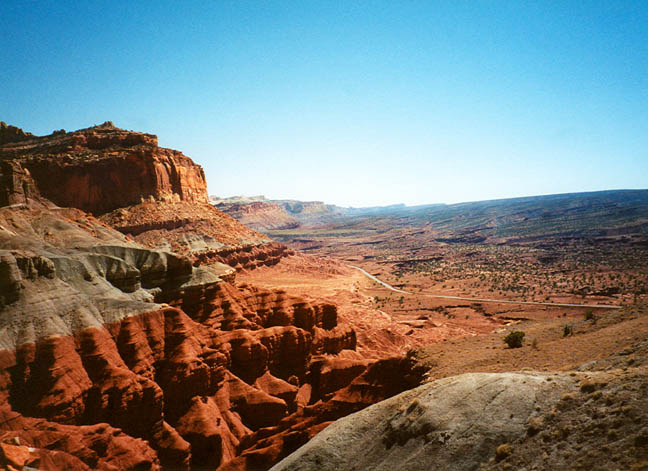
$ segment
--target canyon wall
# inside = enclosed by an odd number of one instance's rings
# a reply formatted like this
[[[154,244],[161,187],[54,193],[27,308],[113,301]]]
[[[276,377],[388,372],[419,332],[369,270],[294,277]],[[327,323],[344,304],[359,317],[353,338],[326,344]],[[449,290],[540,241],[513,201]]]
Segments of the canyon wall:
[[[286,212],[284,208],[273,202],[257,201],[249,203],[221,203],[216,205],[217,209],[221,210],[239,221],[243,224],[256,230],[266,230],[293,229],[300,226],[300,221]]]
[[[332,420],[419,382],[421,375],[403,358],[370,363],[354,353],[356,337],[354,330],[338,324],[335,305],[311,302],[287,294],[235,283],[235,269],[219,263],[194,268],[191,259],[167,252],[145,248],[79,210],[28,206],[0,208],[0,388],[0,441],[6,462],[47,469],[264,469],[296,449]]]
[[[68,133],[62,132],[47,136],[22,140],[0,146],[0,159],[18,160],[30,172],[43,196],[62,207],[75,207],[94,214],[101,214],[117,208],[139,203],[146,199],[207,203],[206,183],[203,170],[180,152],[158,147],[157,136],[118,129],[108,123],[103,125]]]
[[[369,362],[356,353],[356,332],[339,323],[336,306],[236,282],[236,271],[276,263],[290,252],[207,204],[202,170],[178,152],[157,148],[155,136],[120,130],[108,125],[38,138],[12,130],[8,135],[21,139],[0,146],[0,467],[11,469],[76,470],[241,470],[266,469],[307,441],[331,421],[421,382],[421,374],[406,357]]]
[[[309,227],[326,224],[342,219],[350,212],[356,211],[351,208],[345,208],[327,204],[319,201],[273,200],[267,200],[264,196],[219,198],[211,195],[210,202],[217,208],[248,226],[260,231],[268,231],[286,229],[295,229],[301,227]]]
[[[74,207],[90,213],[145,246],[174,252],[191,257],[195,265],[223,261],[239,269],[251,269],[257,266],[275,263],[291,252],[218,210],[209,203],[204,172],[201,167],[179,151],[159,147],[156,135],[118,129],[110,121],[100,125],[72,132],[56,131],[50,135],[37,137],[18,128],[4,124],[0,129],[0,178],[4,194],[0,194],[0,205],[24,203],[26,198],[42,197],[61,207]]]

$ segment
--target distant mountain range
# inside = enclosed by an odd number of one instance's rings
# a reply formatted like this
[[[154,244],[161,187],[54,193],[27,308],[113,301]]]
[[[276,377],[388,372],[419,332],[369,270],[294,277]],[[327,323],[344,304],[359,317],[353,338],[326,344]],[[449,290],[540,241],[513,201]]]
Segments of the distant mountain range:
[[[433,228],[436,233],[445,234],[449,239],[460,238],[471,240],[490,238],[531,238],[550,234],[554,236],[617,236],[627,234],[637,234],[648,235],[648,190],[613,190],[607,191],[536,196],[452,204],[437,204],[410,206],[402,204],[363,208],[347,208],[315,201],[307,202],[291,200],[269,200],[262,196],[223,198],[209,197],[213,205],[249,226],[261,231],[288,229],[367,224],[373,228],[401,226],[425,226]]]

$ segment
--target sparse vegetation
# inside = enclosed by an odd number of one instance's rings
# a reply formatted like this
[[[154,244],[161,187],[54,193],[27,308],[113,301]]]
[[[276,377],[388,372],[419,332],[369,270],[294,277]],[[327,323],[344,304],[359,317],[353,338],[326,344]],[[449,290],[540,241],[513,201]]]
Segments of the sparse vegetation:
[[[508,345],[509,348],[521,348],[523,345],[525,333],[521,331],[512,331],[504,338],[504,342]]]
[[[512,451],[512,447],[508,444],[503,444],[499,446],[498,446],[496,450],[496,461],[500,461],[506,458],[511,455]]]

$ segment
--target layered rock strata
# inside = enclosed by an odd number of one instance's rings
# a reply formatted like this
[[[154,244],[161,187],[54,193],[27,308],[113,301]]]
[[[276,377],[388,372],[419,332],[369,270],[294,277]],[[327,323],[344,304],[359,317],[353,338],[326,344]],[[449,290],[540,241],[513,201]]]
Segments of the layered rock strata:
[[[142,244],[147,246],[171,251],[190,256],[196,265],[218,262],[225,263],[240,270],[276,264],[282,257],[290,255],[293,251],[246,227],[208,204],[189,204],[181,202],[146,202],[126,208],[121,208],[102,215],[99,219]]]
[[[277,203],[262,201],[256,201],[249,203],[227,203],[223,202],[216,205],[218,209],[228,214],[245,225],[256,230],[294,229],[300,226],[299,220],[286,212],[284,208],[280,207]]]
[[[42,137],[34,137],[0,145],[0,159],[19,161],[23,167],[29,170],[43,196],[63,207],[75,207],[94,214],[100,214],[119,208],[139,203],[144,199],[180,201],[203,203],[208,201],[203,169],[180,152],[158,147],[156,135],[121,130],[108,122],[103,125],[68,133],[60,132]]]
[[[356,340],[354,331],[338,324],[335,305],[309,302],[282,292],[235,284],[233,268],[219,263],[196,268],[190,259],[173,253],[145,248],[79,210],[50,208],[33,205],[0,208],[0,282],[3,294],[0,304],[0,437],[9,457],[23,456],[22,465],[50,469],[257,469],[255,462],[267,467],[302,444],[329,421],[361,407],[399,391],[411,383],[411,365],[403,363],[395,370],[367,381],[363,377],[382,365],[336,356],[342,351],[352,358]],[[359,387],[367,390],[354,399],[351,391]],[[398,384],[396,391],[386,386],[386,382]]]
[[[234,269],[274,263],[286,253],[282,245],[257,242],[266,239],[216,211],[191,200],[191,190],[168,199],[159,184],[155,199],[103,214],[102,221],[76,208],[64,208],[65,190],[57,205],[45,198],[53,191],[39,169],[70,160],[71,169],[84,169],[67,153],[71,144],[102,150],[120,148],[115,162],[121,162],[123,146],[152,146],[152,136],[131,134],[105,126],[68,134],[61,132],[44,139],[25,135],[22,141],[3,147],[0,163],[0,355],[0,466],[9,469],[78,470],[114,470],[265,469],[298,447],[333,420],[420,382],[421,374],[404,358],[370,363],[355,353],[356,333],[339,323],[336,306],[236,283]],[[179,222],[176,226],[145,226],[172,212]],[[93,194],[92,157],[78,157],[80,161],[90,158],[88,195]],[[66,154],[45,162],[57,144]],[[74,201],[79,207],[94,201],[82,194]],[[148,214],[134,227],[133,218]]]
[[[292,229],[304,226],[309,227],[328,224],[343,217],[348,214],[363,211],[350,208],[344,208],[317,201],[275,200],[267,200],[264,196],[219,198],[215,196],[211,196],[209,201],[219,209],[248,226],[260,231],[268,231],[284,229]],[[367,208],[370,212],[372,208]]]
[[[67,133],[63,129],[47,136],[37,137],[12,126],[3,125],[0,131],[0,182],[4,192],[0,194],[0,205],[23,204],[30,198],[43,197],[61,207],[74,207],[100,217],[102,221],[146,246],[190,256],[195,264],[224,262],[241,269],[273,264],[292,252],[209,205],[205,176],[201,167],[179,151],[158,147],[156,135],[123,130],[107,122],[102,125]]]

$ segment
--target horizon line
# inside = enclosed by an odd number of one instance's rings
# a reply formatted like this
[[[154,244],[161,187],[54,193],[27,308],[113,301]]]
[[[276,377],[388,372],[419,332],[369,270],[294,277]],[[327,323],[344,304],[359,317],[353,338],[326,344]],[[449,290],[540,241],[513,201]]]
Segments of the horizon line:
[[[401,202],[363,206],[357,206],[329,203],[325,200],[319,199],[276,198],[270,198],[263,195],[242,195],[223,196],[208,194],[209,199],[225,200],[238,198],[245,199],[253,199],[249,202],[260,201],[274,202],[281,201],[294,201],[304,203],[318,203],[352,209],[383,208],[397,206],[410,208],[414,208],[424,206],[452,206],[464,204],[493,202],[494,201],[519,200],[525,199],[562,196],[625,192],[648,191],[648,188],[615,188],[611,189],[595,190],[558,193],[548,193],[495,198],[479,200],[471,200],[454,202],[450,203],[440,202],[421,203],[411,204]]]

